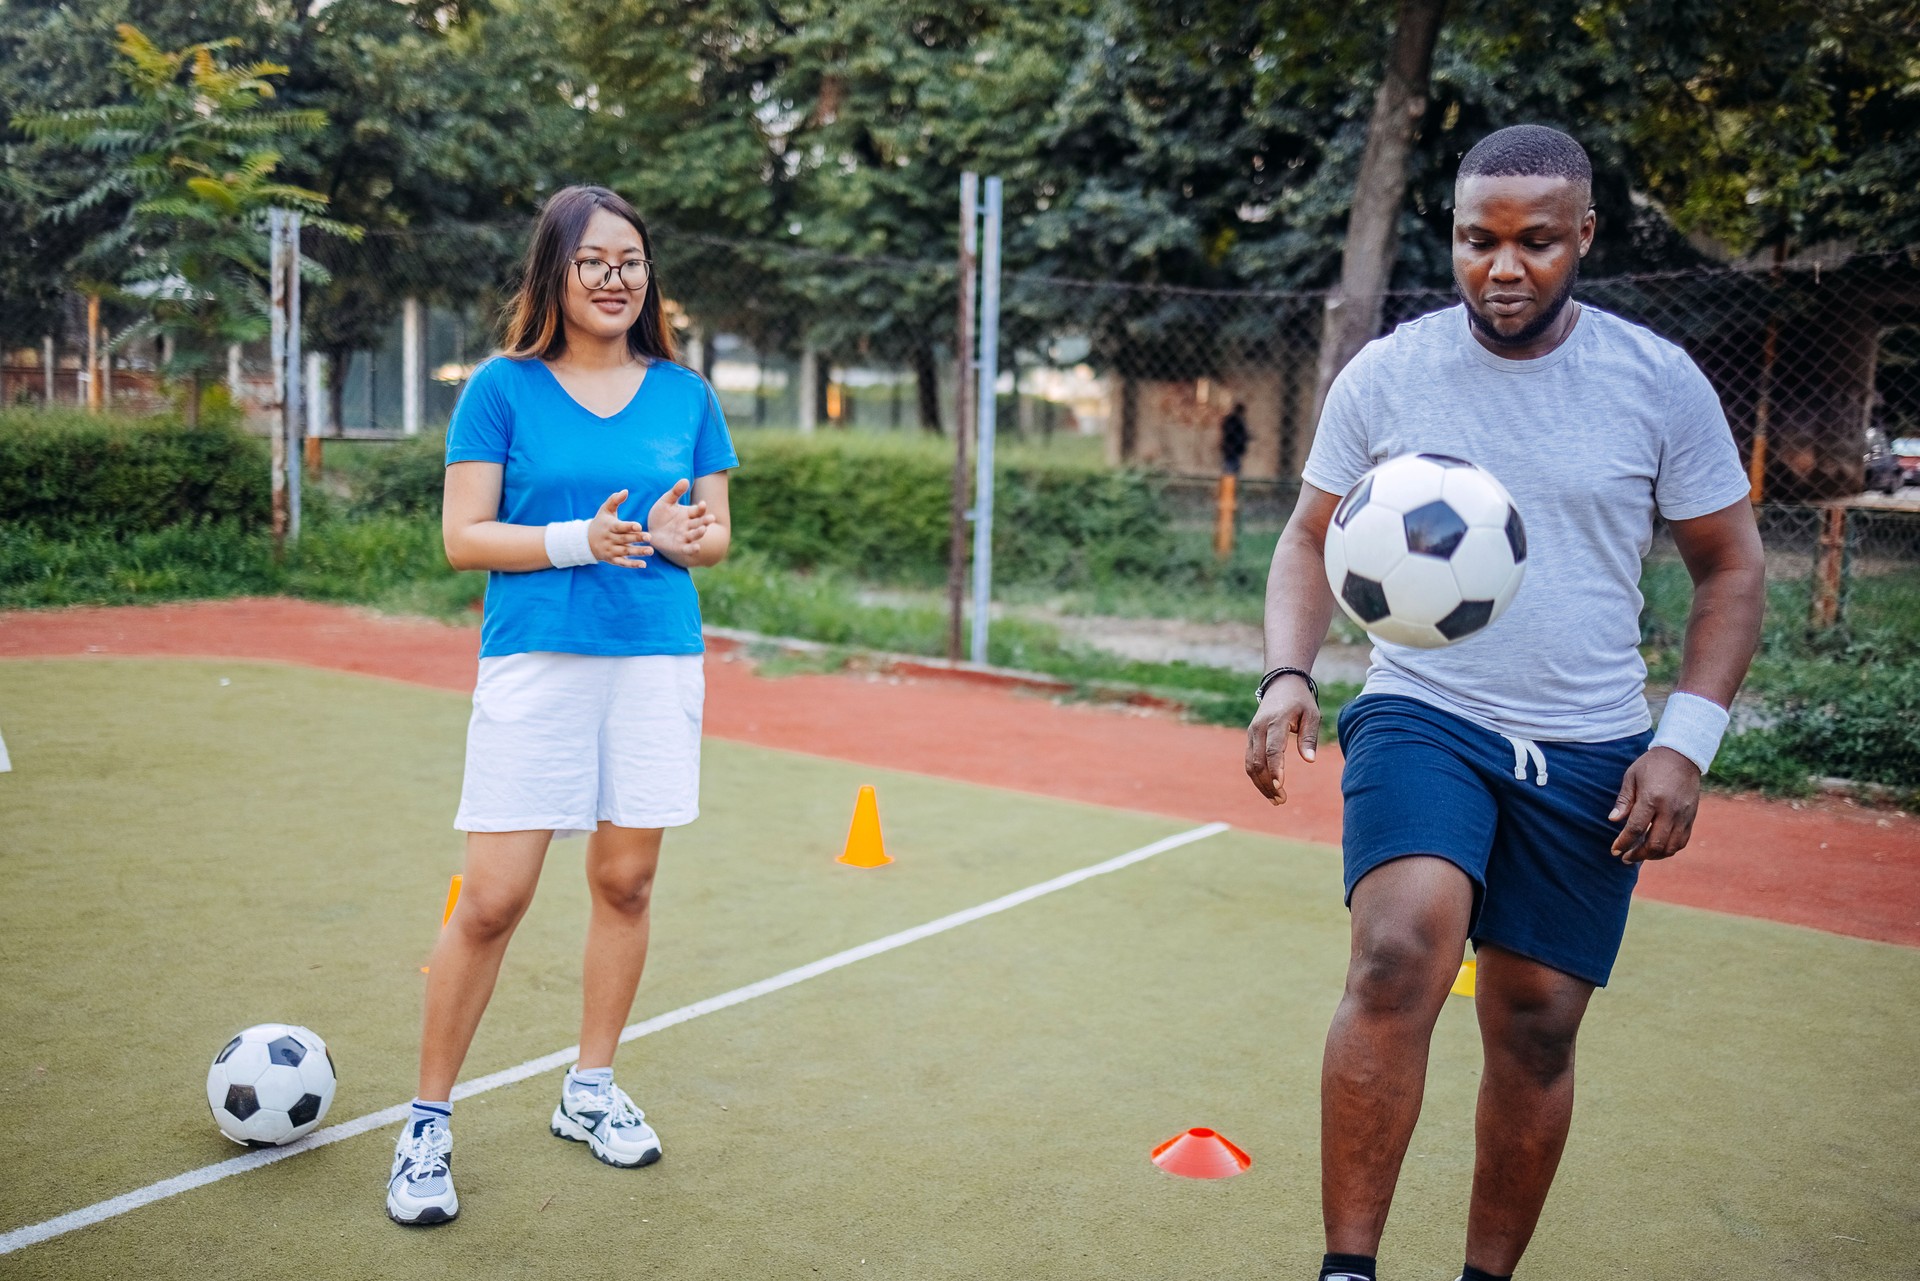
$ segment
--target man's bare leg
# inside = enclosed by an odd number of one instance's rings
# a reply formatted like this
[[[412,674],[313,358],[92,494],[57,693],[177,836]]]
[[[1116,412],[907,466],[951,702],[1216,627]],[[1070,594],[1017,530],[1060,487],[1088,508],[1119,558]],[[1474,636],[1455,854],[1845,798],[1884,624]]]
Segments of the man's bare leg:
[[[1352,947],[1345,991],[1329,1031],[1322,1076],[1323,1213],[1328,1253],[1376,1256],[1402,1161],[1421,1108],[1431,1032],[1460,965],[1473,906],[1473,881],[1455,865],[1437,857],[1415,855],[1384,864],[1362,877],[1351,898]]]
[[[1533,1234],[1567,1139],[1573,1107],[1575,1040],[1594,985],[1498,947],[1484,944],[1478,954],[1475,999],[1486,1059],[1476,1115],[1476,1160],[1467,1238],[1466,1262],[1494,1276],[1506,1276],[1515,1270]]]

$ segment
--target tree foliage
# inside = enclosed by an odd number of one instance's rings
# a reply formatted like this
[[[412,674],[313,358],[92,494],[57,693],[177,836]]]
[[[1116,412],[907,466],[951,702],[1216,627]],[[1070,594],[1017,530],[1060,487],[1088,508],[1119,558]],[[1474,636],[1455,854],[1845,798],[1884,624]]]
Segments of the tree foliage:
[[[95,180],[41,215],[58,223],[119,206],[126,211],[118,223],[89,240],[73,264],[89,291],[113,294],[145,314],[133,334],[154,330],[173,340],[170,374],[189,378],[188,420],[197,421],[199,380],[229,344],[260,337],[267,329],[264,215],[275,206],[318,214],[327,204],[320,194],[272,178],[280,160],[277,142],[325,127],[321,112],[268,109],[282,65],[259,61],[228,65],[220,55],[232,42],[201,42],[177,51],[163,50],[131,24],[119,27],[120,72],[132,93],[128,102],[16,118],[16,123],[33,141],[71,148],[93,161]],[[342,234],[350,229],[321,219],[322,225]]]
[[[134,19],[162,45],[234,38],[235,56],[285,64],[282,99],[330,122],[286,151],[282,172],[370,231],[367,250],[322,245],[335,281],[315,300],[313,345],[337,352],[370,343],[406,292],[458,301],[499,287],[517,247],[517,228],[552,188],[573,180],[615,186],[672,235],[662,278],[702,323],[751,336],[897,360],[950,340],[950,273],[896,270],[876,258],[941,264],[953,258],[957,174],[966,168],[1006,178],[1008,269],[1008,326],[1014,344],[1065,305],[1047,276],[1205,287],[1319,288],[1331,284],[1395,8],[1393,1],[1153,0],[559,0],[96,0],[12,0],[0,13],[0,116],[127,101],[105,72],[113,22]],[[1589,272],[1617,273],[1833,240],[1882,249],[1920,241],[1920,5],[1908,0],[1543,0],[1531,5],[1451,0],[1408,173],[1394,286],[1446,284],[1452,175],[1462,153],[1492,129],[1526,120],[1555,124],[1581,138],[1595,158],[1601,231]],[[44,322],[63,264],[119,216],[105,206],[56,225],[33,215],[85,171],[7,130],[0,133],[0,287],[9,299],[0,339]],[[1154,316],[1127,315],[1123,324],[1151,334]]]

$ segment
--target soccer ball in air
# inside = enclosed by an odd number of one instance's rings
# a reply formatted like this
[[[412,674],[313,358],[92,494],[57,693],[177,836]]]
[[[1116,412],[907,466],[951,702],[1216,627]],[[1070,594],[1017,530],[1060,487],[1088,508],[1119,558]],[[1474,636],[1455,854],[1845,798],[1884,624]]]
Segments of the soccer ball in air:
[[[212,1115],[221,1132],[236,1142],[255,1147],[277,1146],[305,1136],[319,1125],[332,1101],[337,1081],[325,1041],[306,1027],[263,1023],[236,1034],[216,1055],[208,1071],[207,1096]]]
[[[1328,580],[1344,613],[1378,639],[1411,647],[1436,648],[1452,644],[1483,630],[1509,606],[1524,579],[1527,551],[1523,522],[1505,488],[1487,472],[1460,458],[1424,453],[1391,458],[1369,470],[1338,505],[1327,531],[1324,556]]]

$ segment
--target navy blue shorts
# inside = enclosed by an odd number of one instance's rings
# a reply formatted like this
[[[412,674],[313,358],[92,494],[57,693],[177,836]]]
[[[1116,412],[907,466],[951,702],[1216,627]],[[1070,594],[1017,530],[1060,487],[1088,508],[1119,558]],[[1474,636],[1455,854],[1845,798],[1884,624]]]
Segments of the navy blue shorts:
[[[1413,855],[1439,856],[1461,868],[1475,884],[1474,918],[1468,932],[1476,945],[1493,944],[1605,987],[1622,939],[1639,866],[1625,864],[1610,852],[1619,827],[1607,821],[1625,772],[1650,744],[1651,731],[1602,743],[1537,742],[1543,768],[1524,750],[1528,746],[1417,700],[1393,695],[1366,695],[1348,705],[1339,718],[1339,740],[1345,755],[1343,841],[1345,893],[1350,905],[1353,889],[1366,874],[1386,862]]]

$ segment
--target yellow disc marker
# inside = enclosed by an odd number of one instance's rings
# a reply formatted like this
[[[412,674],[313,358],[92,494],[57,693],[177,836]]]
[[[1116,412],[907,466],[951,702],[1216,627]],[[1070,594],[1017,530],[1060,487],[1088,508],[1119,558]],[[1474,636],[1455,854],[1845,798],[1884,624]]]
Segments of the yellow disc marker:
[[[1470,958],[1463,961],[1451,990],[1451,995],[1471,998],[1475,997],[1476,969],[1476,961]]]

